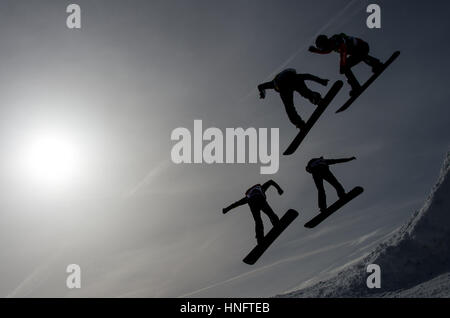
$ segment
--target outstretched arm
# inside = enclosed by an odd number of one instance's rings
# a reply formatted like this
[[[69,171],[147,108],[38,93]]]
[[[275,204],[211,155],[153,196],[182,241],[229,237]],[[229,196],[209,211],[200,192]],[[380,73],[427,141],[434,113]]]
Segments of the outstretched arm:
[[[225,208],[222,210],[223,214],[225,214],[231,210],[237,207],[244,205],[248,203],[248,201],[247,197],[245,197],[238,201],[237,201],[229,206]]]
[[[356,157],[352,157],[350,158],[334,159],[325,159],[325,161],[327,165],[331,165],[335,164],[348,162],[354,160],[356,160]]]
[[[273,80],[269,82],[263,83],[259,85],[258,84],[258,89],[260,94],[260,98],[263,99],[265,98],[265,90],[268,89],[273,89],[275,88]]]
[[[314,46],[310,46],[309,49],[310,52],[318,54],[328,54],[332,52],[332,50],[322,50]]]
[[[302,74],[302,76],[304,80],[308,80],[316,82],[324,86],[326,86],[328,84],[329,80],[320,78],[311,74]]]
[[[277,190],[280,195],[283,194],[283,190],[282,189],[275,181],[271,180],[268,181],[262,185],[262,189],[265,193],[267,191],[270,186],[274,186]]]

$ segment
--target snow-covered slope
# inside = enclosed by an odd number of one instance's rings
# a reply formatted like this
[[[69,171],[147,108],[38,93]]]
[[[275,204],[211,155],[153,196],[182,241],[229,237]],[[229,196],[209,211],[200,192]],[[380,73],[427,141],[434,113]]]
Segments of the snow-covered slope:
[[[379,295],[385,297],[406,298],[446,298],[450,297],[450,273],[445,273],[433,279],[415,286],[409,289],[392,292],[381,295]]]
[[[402,297],[425,296],[450,297],[450,196],[450,152],[449,152],[440,173],[439,178],[421,210],[415,212],[410,221],[406,224],[388,240],[380,245],[369,255],[354,265],[350,265],[333,277],[310,286],[281,296],[282,297],[375,297],[381,296],[390,297]],[[368,264],[378,264],[381,269],[381,289],[369,289],[366,285],[367,274],[366,269]]]

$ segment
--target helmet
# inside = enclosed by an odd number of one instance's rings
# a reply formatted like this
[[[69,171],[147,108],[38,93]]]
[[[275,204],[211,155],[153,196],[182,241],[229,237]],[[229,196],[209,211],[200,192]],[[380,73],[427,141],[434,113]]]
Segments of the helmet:
[[[273,81],[274,82],[275,90],[278,92],[282,89],[289,87],[295,78],[296,70],[292,68],[289,68],[284,70],[277,75],[275,77]]]
[[[306,171],[310,173],[317,167],[323,165],[323,156],[322,156],[318,158],[314,158],[310,160],[305,168]]]
[[[329,44],[329,40],[327,36],[325,35],[319,35],[316,39],[315,43],[317,48],[322,49],[323,49],[327,48]]]
[[[256,184],[254,185],[248,189],[245,193],[246,196],[256,188],[261,187],[261,184]]]

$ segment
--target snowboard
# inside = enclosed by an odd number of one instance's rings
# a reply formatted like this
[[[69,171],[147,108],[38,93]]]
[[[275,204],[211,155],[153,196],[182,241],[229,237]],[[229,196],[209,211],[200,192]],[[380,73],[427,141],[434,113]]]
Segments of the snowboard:
[[[267,249],[277,238],[292,222],[296,219],[299,214],[296,210],[290,209],[284,215],[280,220],[279,224],[272,228],[266,235],[263,239],[263,242],[252,249],[252,250],[243,260],[244,263],[251,265],[255,264],[257,261]]]
[[[323,212],[321,212],[316,216],[305,224],[304,226],[307,228],[314,228],[335,212],[345,205],[346,204],[358,196],[363,193],[364,189],[361,187],[355,187],[355,188],[348,192],[344,197],[340,199],[330,206]]]
[[[341,81],[335,82],[326,95],[319,104],[316,109],[310,117],[306,123],[304,128],[300,130],[300,131],[288,147],[284,152],[283,155],[287,156],[293,154],[297,149],[300,145],[313,126],[323,113],[342,87],[344,83]]]
[[[386,69],[400,54],[400,50],[393,53],[393,54],[383,65],[379,72],[375,73],[362,85],[360,90],[354,95],[341,107],[335,113],[339,113],[348,109],[357,98],[375,81]]]

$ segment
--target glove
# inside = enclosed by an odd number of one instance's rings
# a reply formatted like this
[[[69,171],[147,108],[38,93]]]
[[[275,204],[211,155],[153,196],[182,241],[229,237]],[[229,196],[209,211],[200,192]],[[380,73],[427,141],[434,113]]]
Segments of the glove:
[[[261,90],[259,91],[260,95],[260,99],[264,99],[265,97],[265,90]]]
[[[315,52],[316,50],[317,49],[313,46],[310,46],[308,50],[311,52]]]
[[[325,80],[323,80],[322,84],[324,85],[322,86],[327,86],[329,82],[328,78],[327,80],[326,78]]]
[[[228,209],[224,208],[223,207],[222,213],[225,214],[229,211]]]
[[[283,190],[279,190],[278,193],[280,195],[281,195],[285,192]]]

